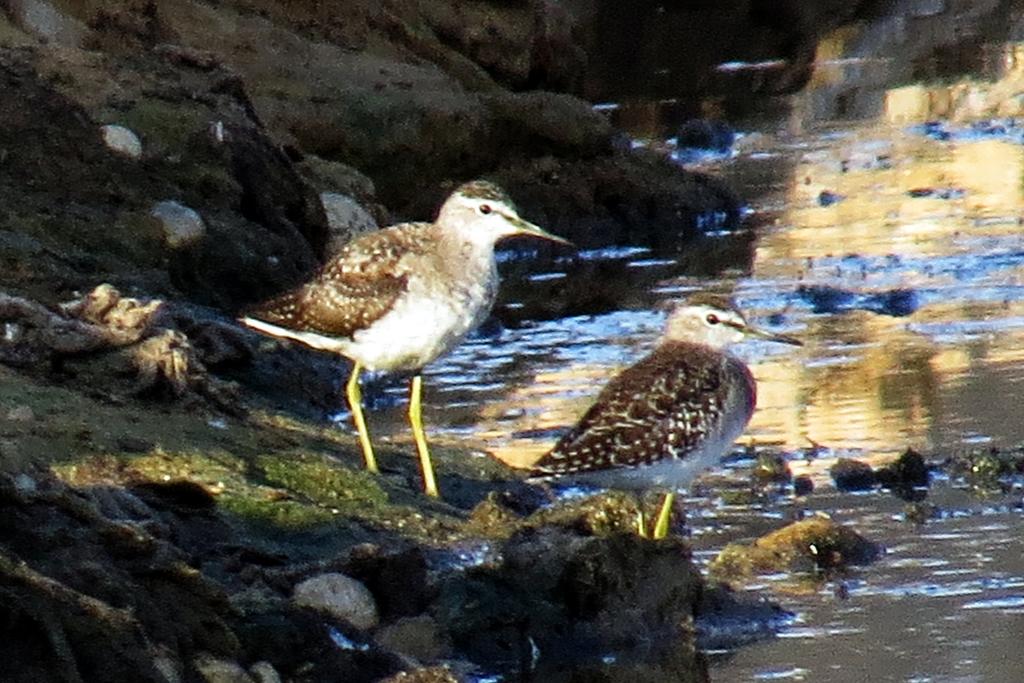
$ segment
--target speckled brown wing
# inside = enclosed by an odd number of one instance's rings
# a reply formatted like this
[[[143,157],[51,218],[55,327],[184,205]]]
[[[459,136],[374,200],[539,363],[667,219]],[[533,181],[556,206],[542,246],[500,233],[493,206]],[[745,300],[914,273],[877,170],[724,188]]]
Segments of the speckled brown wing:
[[[661,345],[655,352],[621,373],[604,388],[592,406],[573,429],[562,437],[549,453],[534,465],[532,475],[539,477],[633,467],[652,463],[667,457],[681,457],[703,442],[723,412],[722,384],[725,379],[722,365],[714,354],[699,346],[687,343],[674,342]]]
[[[429,235],[432,225],[427,223],[408,223],[364,235],[349,244],[324,266],[314,279],[298,288],[261,304],[246,312],[248,316],[290,329],[339,337],[350,337],[359,330],[368,327],[387,312],[407,288],[409,273],[406,261],[428,251],[431,240]]]

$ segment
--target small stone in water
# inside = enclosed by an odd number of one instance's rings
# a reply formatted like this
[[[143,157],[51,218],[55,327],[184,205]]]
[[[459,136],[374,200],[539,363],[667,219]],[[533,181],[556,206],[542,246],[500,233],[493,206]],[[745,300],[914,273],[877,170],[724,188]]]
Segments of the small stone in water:
[[[104,142],[108,148],[122,155],[136,160],[142,156],[142,145],[141,141],[135,133],[129,129],[119,125],[109,124],[101,127]]]

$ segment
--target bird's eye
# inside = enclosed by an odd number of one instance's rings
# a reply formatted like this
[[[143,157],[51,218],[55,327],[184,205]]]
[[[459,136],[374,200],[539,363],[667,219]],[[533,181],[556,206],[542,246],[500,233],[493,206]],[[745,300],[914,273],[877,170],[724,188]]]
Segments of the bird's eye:
[[[720,321],[717,315],[711,313],[706,316],[707,323],[711,325],[717,325]]]
[[[492,207],[488,204],[483,204],[479,206],[479,212],[484,215],[490,214],[492,211]]]

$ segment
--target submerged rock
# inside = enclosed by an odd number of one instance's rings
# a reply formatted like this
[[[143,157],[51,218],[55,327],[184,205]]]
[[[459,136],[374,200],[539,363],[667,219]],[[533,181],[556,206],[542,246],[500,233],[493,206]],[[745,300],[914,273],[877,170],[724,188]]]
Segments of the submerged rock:
[[[883,551],[880,546],[864,538],[855,531],[826,517],[819,516],[796,522],[760,537],[751,544],[730,543],[710,564],[709,571],[716,578],[728,581],[745,579],[762,573],[811,571],[821,569],[841,569],[849,565],[867,564],[875,560]]]

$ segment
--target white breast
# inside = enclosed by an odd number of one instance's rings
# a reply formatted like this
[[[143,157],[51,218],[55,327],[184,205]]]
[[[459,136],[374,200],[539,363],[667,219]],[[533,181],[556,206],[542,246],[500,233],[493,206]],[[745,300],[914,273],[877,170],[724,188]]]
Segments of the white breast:
[[[412,278],[408,292],[397,301],[395,307],[379,319],[369,328],[356,333],[342,352],[372,370],[413,370],[421,368],[453,348],[488,315],[495,299],[497,278],[496,269],[492,260],[483,266],[489,271],[485,277],[471,277],[457,285],[446,283],[443,289],[430,279]]]

